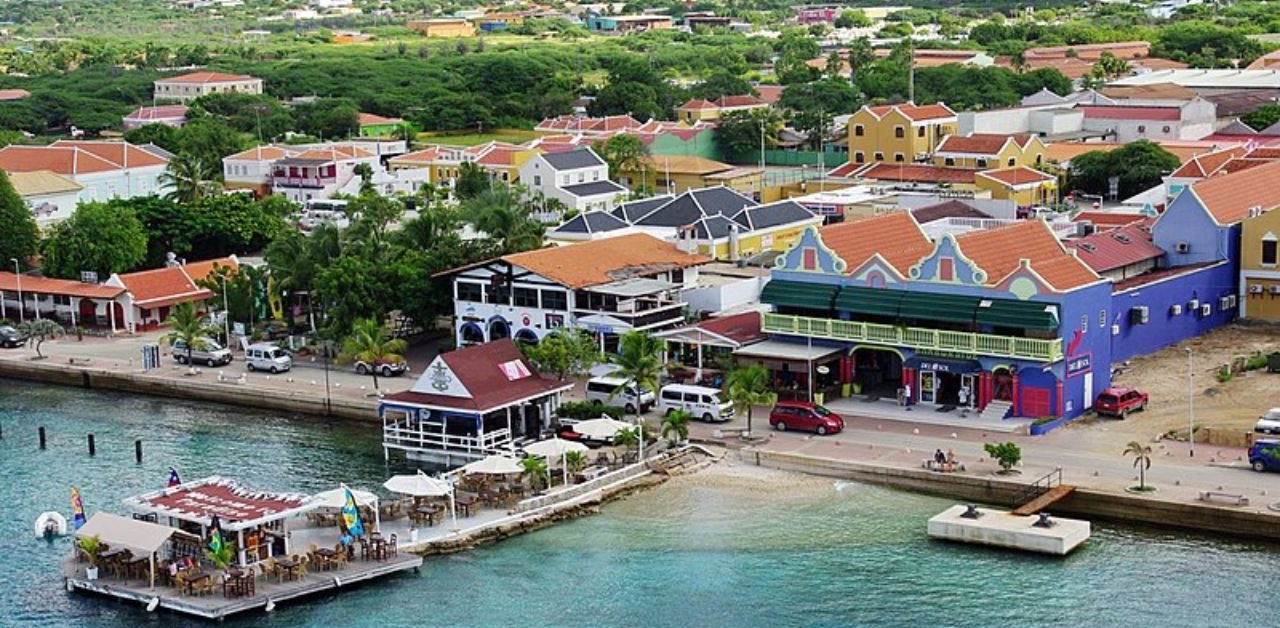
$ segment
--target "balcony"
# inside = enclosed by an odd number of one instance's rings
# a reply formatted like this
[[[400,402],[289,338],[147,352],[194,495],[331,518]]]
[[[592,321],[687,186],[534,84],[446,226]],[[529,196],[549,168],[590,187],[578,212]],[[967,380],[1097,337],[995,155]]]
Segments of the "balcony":
[[[1061,339],[1036,339],[930,329],[778,314],[765,314],[762,327],[765,332],[796,335],[839,340],[901,346],[921,351],[940,351],[972,355],[992,356],[1053,363],[1063,359]]]

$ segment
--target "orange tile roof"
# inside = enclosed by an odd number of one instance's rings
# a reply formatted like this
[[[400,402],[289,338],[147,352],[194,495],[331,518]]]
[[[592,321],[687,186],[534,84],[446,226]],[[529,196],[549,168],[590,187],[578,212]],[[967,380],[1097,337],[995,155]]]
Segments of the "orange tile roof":
[[[234,270],[239,268],[238,259],[234,256],[226,257],[187,263],[183,268],[188,276],[193,280],[197,282],[207,280],[212,273],[215,267],[225,267]]]
[[[847,264],[846,273],[855,271],[874,255],[879,254],[890,265],[904,275],[910,266],[914,265],[931,250],[933,245],[910,213],[904,210],[821,227],[819,231],[822,242]]]
[[[0,169],[10,172],[50,171],[65,176],[120,170],[119,166],[112,162],[75,147],[29,146],[10,145],[0,149]]]
[[[59,140],[50,145],[54,147],[74,147],[90,153],[100,158],[125,167],[132,168],[167,165],[167,160],[153,153],[144,150],[126,142],[106,141],[85,141]]]
[[[323,160],[338,161],[350,159],[359,159],[372,157],[372,154],[362,149],[348,146],[331,146],[324,148],[314,148],[292,156],[296,159],[311,160]]]
[[[1280,50],[1275,50],[1259,57],[1249,64],[1246,69],[1254,70],[1257,69],[1274,69],[1280,65]]]
[[[440,146],[433,146],[425,149],[404,154],[391,158],[388,163],[433,163],[441,158],[446,149]]]
[[[177,83],[198,84],[232,82],[239,82],[251,80],[257,80],[256,77],[245,75],[237,75],[214,72],[195,72],[166,78],[158,79],[156,83]]]
[[[180,266],[175,266],[118,275],[120,281],[132,295],[136,306],[145,308],[158,307],[186,300],[202,300],[212,295],[211,291],[198,287]]]
[[[515,148],[496,148],[487,152],[483,156],[476,160],[476,164],[488,166],[510,166],[514,164],[514,156],[519,150]]]
[[[1099,280],[1098,275],[1065,248],[1042,220],[1026,220],[993,229],[973,231],[957,236],[956,241],[963,255],[987,273],[987,285],[995,285],[1020,267],[1022,260],[1027,260],[1033,270],[1053,288],[1064,291],[1080,287]]]
[[[724,96],[714,101],[715,105],[722,108],[735,107],[750,107],[759,106],[767,104],[761,99],[751,95],[734,95],[732,96]]]
[[[580,288],[608,283],[668,269],[685,268],[710,262],[711,258],[679,251],[675,245],[646,234],[631,234],[605,239],[578,243],[503,256],[504,261],[527,269],[571,288]]]
[[[1070,58],[1073,52],[1076,58],[1098,60],[1104,52],[1109,52],[1120,59],[1127,59],[1146,56],[1150,49],[1150,43],[1145,41],[1126,41],[1120,42],[1070,45],[1030,48],[1024,52],[1024,57],[1029,60],[1035,58]]]
[[[49,278],[27,275],[23,275],[20,280],[14,273],[0,271],[0,291],[17,292],[19,284],[24,293],[35,293],[51,295],[61,295],[97,299],[113,299],[123,293],[126,289],[117,287],[100,284]]]
[[[1274,161],[1234,173],[1211,176],[1192,184],[1189,188],[1219,225],[1233,224],[1247,218],[1250,208],[1257,206],[1269,210],[1280,206],[1280,161]]]
[[[936,149],[937,153],[960,153],[982,155],[995,155],[1011,140],[1020,147],[1025,146],[1031,137],[1025,134],[1017,135],[987,134],[973,134],[968,136],[950,135],[946,136]]]
[[[367,126],[393,124],[399,124],[405,121],[400,118],[389,118],[367,113],[360,112],[357,117],[359,126]]]
[[[703,99],[691,99],[678,107],[678,109],[695,110],[699,110],[714,109],[718,107],[715,104]]]
[[[882,118],[887,114],[895,109],[911,120],[916,122],[935,119],[955,117],[955,113],[944,104],[916,105],[905,103],[904,104],[884,105],[874,107],[866,106],[865,108],[877,118]]]
[[[757,85],[754,88],[760,99],[769,104],[776,104],[780,99],[786,86],[776,85]]]
[[[1053,176],[1025,166],[1009,168],[982,172],[978,175],[987,178],[1012,186],[1052,181],[1057,180]]]
[[[868,179],[886,181],[904,181],[938,183],[973,183],[975,179],[975,171],[968,169],[901,163],[873,163],[854,173],[856,176]]]
[[[24,89],[2,89],[0,92],[0,101],[4,101],[19,100],[30,96],[30,92]]]
[[[297,153],[294,151],[275,146],[261,146],[250,149],[224,157],[224,159],[246,161],[274,161]]]
[[[647,157],[650,166],[656,173],[666,173],[706,175],[730,170],[734,167],[711,159],[698,156],[672,155],[674,156],[660,155]]]
[[[1226,149],[1215,151],[1198,155],[1187,161],[1169,175],[1176,178],[1202,178],[1216,171],[1233,158],[1244,156],[1247,151],[1243,146],[1237,146]]]

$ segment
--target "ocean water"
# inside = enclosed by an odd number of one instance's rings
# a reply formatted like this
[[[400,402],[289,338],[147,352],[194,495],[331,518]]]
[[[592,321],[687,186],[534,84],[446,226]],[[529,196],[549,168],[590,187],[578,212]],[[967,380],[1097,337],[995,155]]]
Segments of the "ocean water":
[[[925,538],[925,520],[952,502],[898,491],[739,466],[722,465],[605,506],[602,513],[457,555],[429,558],[419,574],[406,574],[226,622],[230,626],[734,626],[1276,626],[1275,583],[1280,581],[1280,546],[1112,525],[1095,525],[1095,536],[1072,556],[1061,559],[943,543]],[[266,489],[319,491],[339,483],[378,488],[387,475],[412,468],[403,462],[383,463],[376,426],[13,382],[0,380],[0,506],[9,510],[0,520],[0,626],[187,626],[196,622],[92,596],[65,593],[58,568],[70,542],[35,540],[31,523],[42,510],[68,511],[68,487],[79,486],[88,509],[123,512],[120,499],[164,485],[171,464],[189,479],[220,473]],[[49,449],[38,451],[36,429],[48,428]],[[144,463],[134,464],[132,442],[144,440]],[[84,438],[96,433],[98,454],[90,459]]]

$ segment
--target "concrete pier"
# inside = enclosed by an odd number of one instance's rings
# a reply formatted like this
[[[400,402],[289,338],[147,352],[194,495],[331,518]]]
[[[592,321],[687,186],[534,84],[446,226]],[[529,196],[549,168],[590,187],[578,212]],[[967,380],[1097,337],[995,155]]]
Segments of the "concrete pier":
[[[984,508],[976,508],[977,518],[965,517],[968,506],[956,505],[928,520],[928,535],[934,538],[1056,555],[1066,555],[1089,538],[1091,531],[1090,521],[1052,517],[1048,528],[1035,525],[1041,517],[1014,515],[1006,511]]]

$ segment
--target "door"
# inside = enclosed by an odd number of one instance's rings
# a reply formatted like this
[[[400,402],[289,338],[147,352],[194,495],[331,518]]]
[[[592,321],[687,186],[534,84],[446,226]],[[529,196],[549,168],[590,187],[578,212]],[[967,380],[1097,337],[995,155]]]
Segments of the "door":
[[[963,374],[961,378],[961,386],[958,406],[962,408],[973,408],[976,404],[976,394],[978,377],[973,374]]]
[[[1093,407],[1094,403],[1093,372],[1083,374],[1083,382],[1084,398],[1082,411]]]
[[[935,403],[937,390],[937,377],[935,372],[931,371],[920,371],[920,384],[919,401],[923,403]]]

